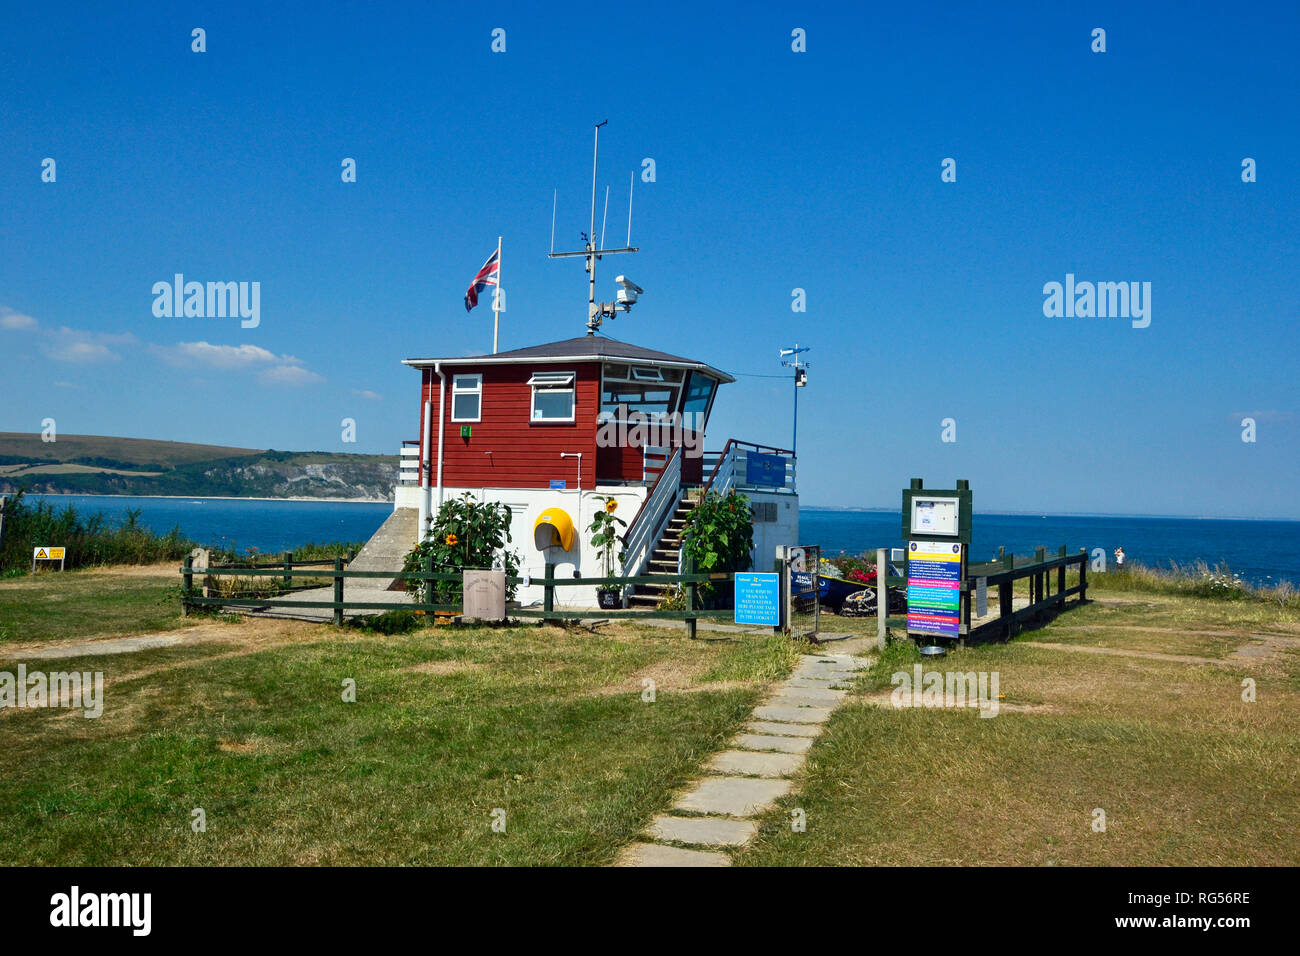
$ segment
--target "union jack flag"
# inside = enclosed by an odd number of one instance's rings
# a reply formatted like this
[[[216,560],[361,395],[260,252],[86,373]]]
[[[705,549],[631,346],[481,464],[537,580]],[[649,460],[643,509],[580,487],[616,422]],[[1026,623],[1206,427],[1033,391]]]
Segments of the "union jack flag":
[[[477,273],[464,298],[465,307],[468,312],[478,304],[478,295],[489,285],[494,286],[498,284],[499,276],[499,250],[493,252],[482,268]]]

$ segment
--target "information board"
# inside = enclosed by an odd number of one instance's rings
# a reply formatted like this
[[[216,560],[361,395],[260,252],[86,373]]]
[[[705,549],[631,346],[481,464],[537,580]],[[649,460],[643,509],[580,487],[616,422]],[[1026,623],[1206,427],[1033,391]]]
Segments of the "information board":
[[[784,488],[786,481],[786,463],[784,457],[750,451],[746,455],[746,483],[755,486],[769,486],[779,488]]]
[[[780,627],[779,575],[775,573],[754,573],[747,572],[735,574],[735,603],[734,623]]]
[[[917,497],[912,500],[911,533],[918,535],[942,535],[956,537],[959,532],[959,503],[957,498],[923,498]]]
[[[917,540],[908,543],[908,599],[907,631],[957,639],[960,633],[960,592],[962,573],[962,544],[951,542]]]

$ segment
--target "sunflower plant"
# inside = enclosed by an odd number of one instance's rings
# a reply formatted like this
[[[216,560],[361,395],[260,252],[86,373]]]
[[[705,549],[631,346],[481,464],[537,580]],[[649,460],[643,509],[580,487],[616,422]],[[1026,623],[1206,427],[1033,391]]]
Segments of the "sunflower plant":
[[[443,502],[426,538],[407,555],[403,570],[407,572],[419,571],[428,567],[437,572],[458,572],[467,569],[503,569],[508,578],[516,575],[519,567],[519,553],[506,547],[510,540],[511,508],[498,502],[479,503],[469,494]],[[455,604],[461,602],[462,584],[460,580],[449,581],[417,582],[416,598],[420,603]],[[506,599],[514,599],[516,587],[507,582]]]
[[[592,536],[589,543],[597,550],[604,578],[613,578],[615,555],[622,556],[615,549],[623,542],[618,528],[627,528],[626,522],[615,516],[618,506],[617,500],[611,496],[596,496],[596,500],[601,501],[603,505],[594,515],[588,529]],[[612,582],[598,587],[598,591],[605,592],[621,590],[619,585]]]

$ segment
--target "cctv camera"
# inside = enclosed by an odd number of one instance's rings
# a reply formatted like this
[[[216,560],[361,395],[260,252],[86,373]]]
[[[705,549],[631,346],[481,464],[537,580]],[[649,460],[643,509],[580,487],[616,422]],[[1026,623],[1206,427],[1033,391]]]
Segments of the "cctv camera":
[[[623,275],[618,275],[615,281],[626,290],[638,295],[644,293],[643,289]]]

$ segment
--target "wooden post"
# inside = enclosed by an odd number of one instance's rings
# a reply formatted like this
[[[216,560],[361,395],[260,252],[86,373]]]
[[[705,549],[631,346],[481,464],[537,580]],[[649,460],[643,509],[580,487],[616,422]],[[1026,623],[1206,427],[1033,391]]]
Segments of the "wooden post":
[[[695,610],[697,595],[697,584],[692,580],[686,584],[686,597],[687,611],[691,612]],[[683,557],[683,569],[686,574],[691,575],[695,574],[695,563],[693,557],[687,552]],[[687,621],[688,638],[694,640],[697,635],[697,618],[688,616]]]
[[[554,606],[554,580],[555,564],[548,561],[545,565],[543,584],[544,588],[543,617],[543,622],[551,620],[553,616]]]
[[[190,608],[190,599],[193,588],[193,559],[192,555],[186,555],[184,563],[182,609],[183,616],[188,616]]]
[[[1086,548],[1082,548],[1080,552],[1080,566],[1079,603],[1086,602],[1088,552]]]
[[[1044,599],[1045,572],[1041,568],[1033,575],[1033,589],[1034,593],[1031,596],[1031,604],[1041,603]],[[1040,547],[1036,549],[1034,559],[1037,564],[1041,565],[1046,559],[1046,551],[1044,547]]]
[[[434,583],[432,578],[425,576],[420,579],[422,587],[422,592],[425,598],[425,603],[430,604],[438,603],[434,601]],[[424,575],[430,575],[433,571],[433,556],[430,552],[423,555],[421,563],[421,570]]]
[[[293,555],[293,551],[286,551],[284,559],[284,571],[288,572],[292,570]],[[286,589],[292,587],[292,578],[287,572],[282,580]]]
[[[1010,638],[1014,636],[1014,623],[1011,617],[1013,610],[1012,590],[1013,582],[1007,581],[999,584],[999,615],[1004,624],[1003,631],[1006,637]],[[1002,562],[1004,570],[1014,570],[1014,553],[1004,553]]]
[[[888,565],[886,557],[887,553],[885,549],[877,549],[877,634],[876,638],[877,648],[883,651],[887,647],[888,631],[887,621],[889,604],[888,585]]]
[[[1058,568],[1057,583],[1057,602],[1059,607],[1063,610],[1065,606],[1066,576],[1066,567],[1064,563]],[[1063,562],[1067,555],[1067,549],[1064,544],[1060,546],[1058,556]]]
[[[342,574],[342,559],[337,556],[334,560],[334,601],[338,606],[334,607],[333,618],[335,625],[342,625],[344,620],[342,604],[344,591],[344,580]]]
[[[778,574],[779,616],[779,624],[773,629],[775,633],[790,634],[789,613],[792,597],[789,563],[786,558],[778,556],[774,562],[774,572]],[[789,553],[783,548],[778,550],[778,555]]]

